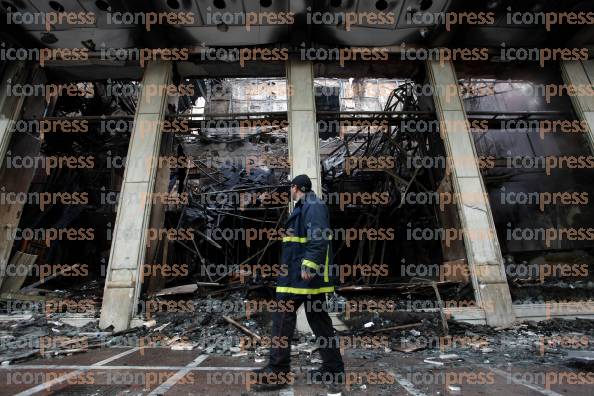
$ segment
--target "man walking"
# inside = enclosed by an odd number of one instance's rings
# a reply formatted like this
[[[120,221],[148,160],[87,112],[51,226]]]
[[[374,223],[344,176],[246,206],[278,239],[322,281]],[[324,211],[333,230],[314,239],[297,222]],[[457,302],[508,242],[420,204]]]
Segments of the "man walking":
[[[271,344],[268,364],[263,368],[255,371],[257,383],[264,389],[277,388],[287,384],[282,380],[277,382],[277,378],[285,379],[290,372],[290,363],[291,341],[296,326],[297,310],[303,303],[308,322],[315,335],[323,363],[321,368],[308,372],[308,382],[332,384],[344,381],[344,366],[340,352],[338,339],[327,311],[326,294],[334,291],[334,278],[338,273],[332,262],[331,233],[328,208],[312,191],[312,183],[308,175],[298,175],[291,182],[291,198],[296,201],[295,207],[286,224],[287,235],[282,239],[282,265],[286,266],[283,276],[279,277],[276,290],[277,300],[284,300],[282,306],[288,309],[276,311],[273,316]]]

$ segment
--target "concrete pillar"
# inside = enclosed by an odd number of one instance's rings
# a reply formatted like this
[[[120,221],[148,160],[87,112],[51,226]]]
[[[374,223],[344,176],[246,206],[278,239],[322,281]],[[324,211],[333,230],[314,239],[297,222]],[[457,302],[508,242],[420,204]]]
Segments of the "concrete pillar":
[[[573,86],[577,88],[579,92],[587,93],[586,87],[589,87],[590,91],[594,90],[594,60],[589,60],[585,61],[561,61],[561,71],[565,84]],[[591,148],[594,152],[594,96],[590,95],[576,95],[571,96],[573,107],[580,121],[584,121],[588,124],[587,139]]]
[[[289,158],[291,162],[290,179],[300,174],[306,174],[311,178],[313,191],[321,198],[321,193],[319,140],[316,116],[314,86],[313,63],[309,61],[304,61],[294,58],[287,60],[286,69],[287,78],[288,118],[289,125],[288,134]],[[312,332],[307,322],[303,306],[297,311],[297,331],[302,332]],[[291,201],[291,210],[294,205]]]
[[[45,75],[39,68],[24,62],[10,62],[5,72],[0,88],[0,187],[4,188],[4,193],[25,193],[29,190],[36,168],[10,168],[6,166],[6,158],[9,148],[11,156],[38,156],[40,148],[40,141],[34,137],[35,130],[30,130],[31,134],[21,133],[16,134],[12,131],[14,123],[21,118],[40,118],[43,114],[45,103],[43,96],[34,96],[26,98],[22,96],[7,96],[7,88],[11,85],[28,83],[39,84],[45,83]],[[0,287],[3,283],[6,275],[6,267],[10,259],[10,254],[13,247],[15,230],[20,220],[24,204],[0,204]]]
[[[100,327],[104,329],[113,324],[114,332],[129,328],[132,318],[136,313],[141,285],[141,272],[145,259],[147,248],[147,230],[149,226],[151,209],[151,195],[154,191],[161,140],[161,124],[165,116],[167,105],[165,87],[171,81],[172,67],[170,62],[157,61],[147,64],[143,77],[141,92],[135,115],[134,125],[127,154],[126,166],[119,201],[104,291],[100,322]]]
[[[463,238],[472,282],[477,305],[483,308],[488,326],[500,326],[508,324],[515,319],[502,256],[485,187],[480,172],[473,140],[458,88],[458,82],[452,62],[442,64],[438,61],[428,61],[426,65],[429,79],[433,89],[437,115],[440,123],[440,131],[448,158],[454,191],[457,195],[457,205],[460,222],[463,229]]]
[[[319,142],[315,104],[313,66],[312,62],[292,58],[287,61],[286,71],[287,75],[288,119],[289,124],[288,135],[289,156],[291,163],[291,178],[300,174],[306,174],[312,179],[312,188],[317,195],[321,197]]]

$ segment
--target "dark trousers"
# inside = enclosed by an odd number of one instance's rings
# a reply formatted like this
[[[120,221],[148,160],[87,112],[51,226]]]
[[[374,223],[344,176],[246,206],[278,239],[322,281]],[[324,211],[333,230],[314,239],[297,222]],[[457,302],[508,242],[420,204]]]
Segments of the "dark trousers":
[[[290,300],[285,300],[287,307],[289,301],[293,302],[294,309],[279,310],[273,314],[272,333],[272,344],[269,357],[269,366],[275,370],[284,371],[290,371],[290,362],[291,342],[296,325],[297,310],[303,303],[308,322],[316,337],[316,343],[319,347],[319,352],[323,361],[322,370],[336,373],[344,372],[344,366],[339,347],[339,341],[326,308],[325,294],[308,295],[296,297]],[[280,339],[284,342],[274,342]]]
[[[178,189],[178,194],[179,194],[183,193],[185,185],[186,184],[184,184],[187,172],[185,168],[181,168],[176,171],[172,171],[170,175],[170,179],[168,187],[168,192],[172,192],[171,191],[175,184],[177,180],[179,180]]]

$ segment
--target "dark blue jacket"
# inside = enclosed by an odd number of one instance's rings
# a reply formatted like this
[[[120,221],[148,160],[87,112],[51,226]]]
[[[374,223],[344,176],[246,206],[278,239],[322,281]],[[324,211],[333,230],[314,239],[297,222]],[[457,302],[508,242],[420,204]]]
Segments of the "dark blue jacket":
[[[278,299],[288,299],[298,295],[304,295],[326,293],[334,291],[335,280],[338,274],[332,260],[332,236],[329,224],[329,214],[327,206],[312,192],[310,192],[297,202],[293,211],[287,221],[285,227],[287,234],[283,239],[281,264],[287,266],[286,275],[279,277],[276,290]],[[302,269],[316,275],[309,280],[305,280],[300,277]]]

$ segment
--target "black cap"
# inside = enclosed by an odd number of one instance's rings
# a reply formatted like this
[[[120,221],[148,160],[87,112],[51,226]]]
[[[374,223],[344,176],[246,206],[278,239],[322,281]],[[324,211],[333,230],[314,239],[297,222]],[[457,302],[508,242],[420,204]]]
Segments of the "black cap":
[[[297,186],[302,192],[306,192],[310,191],[312,187],[312,183],[310,179],[307,175],[303,174],[297,176],[292,180],[291,184]]]

